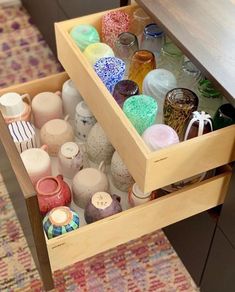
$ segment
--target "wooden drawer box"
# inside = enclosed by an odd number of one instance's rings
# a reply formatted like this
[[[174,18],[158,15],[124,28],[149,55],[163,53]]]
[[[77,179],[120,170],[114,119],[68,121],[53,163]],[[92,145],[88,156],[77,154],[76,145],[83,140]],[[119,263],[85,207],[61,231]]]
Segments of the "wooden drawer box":
[[[128,241],[134,239],[163,227],[191,216],[223,203],[227,190],[231,174],[230,167],[226,166],[220,168],[219,174],[202,182],[192,185],[181,190],[159,198],[146,204],[124,211],[118,214],[92,224],[82,227],[77,230],[50,240],[46,240],[52,270],[56,270]],[[0,136],[22,189],[28,206],[32,224],[32,229],[36,228],[35,223],[35,217],[37,213],[33,208],[37,208],[37,204],[29,202],[35,197],[35,192],[31,184],[22,162],[1,115],[0,116]],[[0,91],[0,95],[6,92],[14,91],[20,93],[28,93],[33,97],[38,93],[44,91],[53,91],[60,90],[64,81],[69,77],[66,73],[61,73],[56,75],[34,81],[6,89]],[[220,133],[223,137],[225,133],[229,133],[230,129],[225,129],[218,132],[216,136]],[[42,228],[40,220],[37,228]]]
[[[80,24],[90,24],[95,26],[100,33],[101,19],[105,12],[95,14],[66,21],[55,24],[58,57],[65,69],[71,77],[97,119],[104,129],[108,137],[121,156],[138,185],[146,192],[159,188],[208,170],[229,163],[235,159],[235,126],[231,126],[181,143],[159,151],[153,152],[150,151],[118,105],[97,75],[82,53],[71,38],[69,32],[73,26]],[[120,9],[130,14],[137,6],[128,6]]]

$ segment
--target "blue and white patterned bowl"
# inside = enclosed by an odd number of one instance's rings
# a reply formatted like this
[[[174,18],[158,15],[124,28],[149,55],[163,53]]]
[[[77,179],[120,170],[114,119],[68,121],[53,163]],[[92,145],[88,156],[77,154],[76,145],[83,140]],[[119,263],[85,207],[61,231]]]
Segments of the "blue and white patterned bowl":
[[[78,214],[73,211],[68,207],[62,206],[54,208],[49,212],[47,214],[43,220],[43,227],[45,232],[46,232],[48,239],[55,237],[74,230],[78,228],[79,226],[79,218]]]
[[[121,59],[114,57],[105,57],[100,59],[94,64],[94,69],[97,74],[103,82],[112,95],[114,88],[114,87],[117,83],[123,79],[125,72],[125,63]]]

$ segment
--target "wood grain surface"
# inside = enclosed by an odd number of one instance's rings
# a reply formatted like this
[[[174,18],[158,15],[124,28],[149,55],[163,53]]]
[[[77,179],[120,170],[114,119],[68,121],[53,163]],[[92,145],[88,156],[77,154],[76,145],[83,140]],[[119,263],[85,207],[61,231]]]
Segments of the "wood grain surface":
[[[151,15],[164,29],[168,34],[184,52],[203,72],[206,76],[212,80],[215,84],[223,93],[226,98],[235,106],[235,85],[234,81],[235,77],[235,0],[155,0],[136,0],[137,3],[145,9],[147,13]]]

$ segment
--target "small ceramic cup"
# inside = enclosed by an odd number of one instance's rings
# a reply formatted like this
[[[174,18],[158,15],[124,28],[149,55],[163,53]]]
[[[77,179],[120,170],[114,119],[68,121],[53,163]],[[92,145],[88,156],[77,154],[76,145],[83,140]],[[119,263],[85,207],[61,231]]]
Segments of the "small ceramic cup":
[[[20,95],[20,94],[14,92],[10,92],[5,94],[0,97],[0,109],[4,118],[5,122],[8,124],[17,121],[30,121],[31,117],[31,107],[30,105],[31,101],[29,95],[27,94]]]
[[[23,121],[18,121],[9,124],[8,127],[9,130],[13,140],[19,153],[21,153],[26,150],[32,148],[37,148],[36,135],[34,126],[29,122]]]
[[[129,188],[133,185],[134,181],[126,166],[123,162],[117,151],[115,151],[112,157],[111,164],[111,173],[112,181],[115,187],[120,190],[124,192],[127,192]]]
[[[84,101],[82,101],[76,106],[75,123],[75,133],[76,137],[83,141],[87,141],[87,137],[92,127],[95,125],[96,121],[95,117],[89,109],[87,105]]]
[[[77,144],[73,142],[65,142],[61,147],[58,156],[59,172],[63,174],[66,178],[72,179],[77,172],[83,168],[83,154],[81,150]]]
[[[56,237],[79,228],[79,215],[68,207],[62,206],[54,208],[44,217],[43,222],[43,227],[46,234],[49,240],[50,239]]]
[[[38,94],[33,98],[32,103],[32,108],[34,119],[34,123],[36,127],[40,129],[44,124],[50,120],[55,119],[60,119],[63,117],[62,100],[60,96],[61,94],[59,91],[54,93],[50,92],[42,92]]]
[[[128,196],[128,200],[131,207],[137,206],[145,203],[154,199],[155,199],[156,195],[156,193],[154,192],[143,193],[140,189],[138,185],[135,182],[129,192]]]
[[[48,176],[44,177],[37,181],[35,188],[37,195],[39,205],[40,213],[45,214],[55,207],[62,206],[69,206],[71,202],[71,191],[67,183],[63,180],[63,175],[59,175],[55,177],[53,176]]]
[[[66,116],[64,120],[60,119],[54,119],[49,121],[44,124],[40,131],[40,140],[41,144],[46,144],[48,147],[48,152],[50,156],[57,156],[61,146],[65,143],[68,142],[74,141],[75,137],[74,136],[73,128],[72,127],[67,120],[68,120],[68,116]]]
[[[109,188],[109,184],[108,179],[104,172],[105,170],[104,162],[102,162],[99,167],[98,169],[92,168],[87,168],[83,169],[76,174],[73,179],[72,185],[73,197],[75,204],[82,208],[85,208],[93,194],[101,191],[108,192]]]
[[[89,224],[102,219],[113,215],[118,213],[122,211],[122,208],[120,202],[121,197],[114,195],[110,195],[109,193],[105,192],[98,192],[94,194],[93,194],[85,209],[84,214],[85,219],[88,224]]]
[[[86,148],[89,159],[96,164],[100,164],[103,160],[106,164],[110,164],[114,149],[112,145],[109,141],[104,131],[100,125],[99,123],[96,123],[89,132],[86,145]]]
[[[24,165],[26,169],[33,184],[35,185],[39,179],[46,176],[50,176],[52,174],[51,165],[51,161],[49,156],[47,152],[48,146],[44,145],[40,148],[33,148],[23,151],[20,155]]]
[[[75,111],[77,104],[83,100],[82,96],[81,95],[76,88],[72,80],[70,79],[66,81],[65,81],[62,88],[62,97],[63,109],[64,115],[69,115],[71,124],[73,125],[74,124],[75,114],[76,111]]]

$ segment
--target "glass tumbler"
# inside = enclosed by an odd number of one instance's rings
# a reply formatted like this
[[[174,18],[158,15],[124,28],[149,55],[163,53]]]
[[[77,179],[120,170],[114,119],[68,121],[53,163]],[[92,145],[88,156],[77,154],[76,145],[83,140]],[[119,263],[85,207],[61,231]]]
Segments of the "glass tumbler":
[[[199,83],[198,85],[199,105],[199,110],[207,112],[213,117],[217,110],[223,103],[223,98],[221,92],[216,89],[213,85],[212,82],[205,78],[202,78]]]
[[[123,104],[128,97],[139,94],[139,88],[136,82],[135,82],[131,80],[121,80],[115,85],[114,89],[113,96],[117,102],[122,108]]]
[[[156,66],[155,57],[153,53],[147,50],[140,50],[135,52],[132,58],[130,65],[129,74],[128,79],[135,81],[138,84],[140,92],[142,93],[142,84],[145,77],[150,71],[156,68]]]
[[[114,86],[120,81],[123,79],[125,72],[125,64],[121,59],[114,57],[105,57],[100,59],[95,63],[94,68],[95,71],[99,77],[103,82],[111,94],[113,93]]]
[[[202,76],[200,70],[198,70],[196,66],[189,60],[185,60],[183,63],[183,64],[179,73],[178,80],[178,86],[183,88],[187,88],[191,90],[196,91],[200,80],[201,80]]]
[[[156,24],[154,23],[150,23],[152,24],[148,24],[144,29],[144,30],[141,43],[141,49],[149,50],[150,51],[154,53],[156,58],[160,57],[160,53],[164,43],[164,33],[162,29]]]
[[[192,91],[188,89],[184,88],[176,88],[169,91],[166,96],[163,109],[164,121],[165,124],[173,128],[177,133],[181,141],[183,139],[184,131],[190,117],[193,112],[197,110],[198,104],[198,98],[196,94]]]
[[[110,11],[105,14],[102,18],[101,25],[102,37],[102,41],[107,44],[112,48],[114,48],[115,42],[119,35],[123,32],[128,32],[130,27],[130,16],[126,13],[122,11]]]
[[[152,22],[151,19],[145,12],[142,8],[137,8],[133,13],[131,20],[130,31],[130,32],[134,33],[137,37],[139,42],[140,43],[144,29],[146,26]]]
[[[115,42],[115,46],[114,50],[116,57],[120,58],[121,59],[125,62],[126,68],[125,76],[128,76],[129,71],[129,67],[130,61],[134,53],[139,50],[139,47],[137,37],[133,34],[129,32],[124,32],[120,34]]]
[[[156,117],[158,108],[157,103],[154,98],[144,95],[136,95],[131,97],[130,97],[124,102],[123,106],[123,110],[124,112],[135,128],[140,135],[149,127],[154,124]]]
[[[182,51],[175,45],[171,42],[165,42],[161,51],[160,58],[160,59],[158,63],[158,68],[163,68],[170,71],[171,72],[176,76],[176,79],[178,77],[181,66],[182,68],[183,59],[184,59]]]

